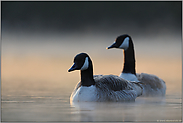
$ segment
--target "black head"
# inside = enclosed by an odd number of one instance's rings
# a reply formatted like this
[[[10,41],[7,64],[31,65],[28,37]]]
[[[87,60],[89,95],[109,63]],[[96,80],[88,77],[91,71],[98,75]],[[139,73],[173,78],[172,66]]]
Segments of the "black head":
[[[79,53],[81,54],[77,54],[74,59],[74,63],[70,69],[67,71],[70,72],[76,70],[84,70],[88,69],[90,61],[91,61],[89,56],[85,53]]]
[[[127,34],[123,34],[125,35],[121,35],[117,37],[115,41],[111,46],[107,47],[107,49],[115,48],[124,49],[124,50],[128,49],[130,40],[131,40],[131,37]]]

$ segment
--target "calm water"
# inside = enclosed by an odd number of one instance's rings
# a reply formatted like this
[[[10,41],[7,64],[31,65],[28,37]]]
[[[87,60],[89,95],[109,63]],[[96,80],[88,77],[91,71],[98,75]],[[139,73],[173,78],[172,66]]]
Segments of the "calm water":
[[[29,96],[13,96],[9,95],[3,97],[2,102],[2,121],[156,121],[166,120],[179,121],[180,123],[181,117],[181,100],[180,96],[176,95],[167,95],[163,98],[144,98],[140,97],[136,99],[136,102],[126,103],[104,103],[100,102],[96,103],[97,102],[88,103],[70,104],[69,101],[70,92],[64,90],[60,95],[56,95],[47,96],[51,93],[45,93],[40,96],[33,96],[35,95]]]
[[[21,39],[13,37],[8,38],[4,36],[2,46],[2,89],[1,93],[2,95],[1,105],[2,121],[80,121],[155,121],[181,121],[182,117],[182,100],[181,96],[182,90],[182,73],[181,48],[179,39],[171,39],[178,42],[167,41],[165,46],[164,38],[159,42],[155,42],[153,38],[151,42],[140,41],[135,42],[137,71],[139,73],[144,72],[154,74],[165,80],[167,88],[166,95],[165,97],[138,97],[135,102],[121,103],[109,103],[99,102],[71,104],[69,101],[70,96],[77,82],[80,80],[79,71],[68,73],[67,71],[72,64],[74,55],[80,52],[87,52],[93,61],[94,65],[94,74],[113,74],[117,75],[121,72],[123,55],[121,50],[106,50],[105,48],[110,45],[113,41],[108,41],[106,42],[101,39],[90,39],[90,42],[84,42],[84,39],[78,38],[82,42],[78,45],[73,42],[59,42],[60,38],[53,43],[48,41],[53,39],[32,38],[24,39],[28,42],[25,42]],[[97,43],[92,43],[93,40],[102,41]],[[32,40],[40,40],[39,42],[32,42]],[[107,40],[114,40],[112,37]],[[43,44],[41,40],[46,40]],[[66,41],[71,39],[64,38]]]

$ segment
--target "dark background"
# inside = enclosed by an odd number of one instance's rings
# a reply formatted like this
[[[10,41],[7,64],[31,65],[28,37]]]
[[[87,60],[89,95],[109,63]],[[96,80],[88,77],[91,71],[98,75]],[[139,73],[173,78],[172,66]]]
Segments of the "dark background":
[[[2,1],[1,4],[2,13],[1,17],[2,21],[2,30],[7,32],[12,31],[16,32],[19,31],[32,33],[36,32],[40,32],[65,33],[84,33],[88,32],[92,34],[102,34],[109,33],[113,34],[121,32],[121,33],[125,32],[138,35],[152,35],[156,36],[159,33],[166,33],[170,34],[172,33],[181,34],[182,22],[182,1],[145,2],[146,1],[134,2],[131,1],[127,2],[122,1],[112,2],[98,2],[94,1],[90,2],[70,2],[72,1],[65,2],[61,1],[49,2],[28,2],[20,1],[16,2],[6,1]]]

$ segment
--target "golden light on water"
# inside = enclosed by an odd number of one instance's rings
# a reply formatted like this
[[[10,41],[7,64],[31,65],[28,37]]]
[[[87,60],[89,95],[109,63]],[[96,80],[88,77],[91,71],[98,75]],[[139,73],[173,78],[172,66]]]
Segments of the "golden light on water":
[[[2,87],[10,86],[12,85],[7,85],[5,84],[10,83],[6,81],[11,81],[20,80],[16,83],[27,80],[27,82],[21,83],[24,84],[29,82],[28,81],[33,81],[33,82],[39,86],[43,86],[38,82],[44,81],[49,85],[53,86],[63,86],[61,87],[73,86],[73,88],[80,79],[80,73],[81,72],[77,71],[70,73],[68,73],[68,69],[69,69],[73,62],[73,58],[72,57],[68,58],[60,56],[60,58],[44,58],[32,56],[28,56],[30,57],[17,58],[5,57],[2,58],[2,82],[3,86]],[[139,73],[147,73],[156,75],[166,81],[167,81],[167,90],[176,91],[180,91],[181,89],[181,60],[179,59],[162,58],[154,59],[153,60],[145,57],[141,57],[136,59],[136,72]],[[110,74],[119,75],[122,70],[123,64],[122,56],[114,59],[112,59],[109,57],[96,57],[92,58],[93,62],[94,72],[94,74],[103,74],[105,75]]]

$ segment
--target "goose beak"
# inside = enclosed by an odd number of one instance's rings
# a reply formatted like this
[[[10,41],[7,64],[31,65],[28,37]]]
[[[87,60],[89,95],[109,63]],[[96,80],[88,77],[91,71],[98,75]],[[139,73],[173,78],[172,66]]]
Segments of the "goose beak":
[[[76,70],[77,70],[77,65],[74,63],[70,69],[67,71],[70,72]]]
[[[106,49],[110,49],[114,47],[110,46],[108,47],[106,47]]]
[[[112,45],[106,48],[106,49],[117,48],[116,43],[113,43]]]

